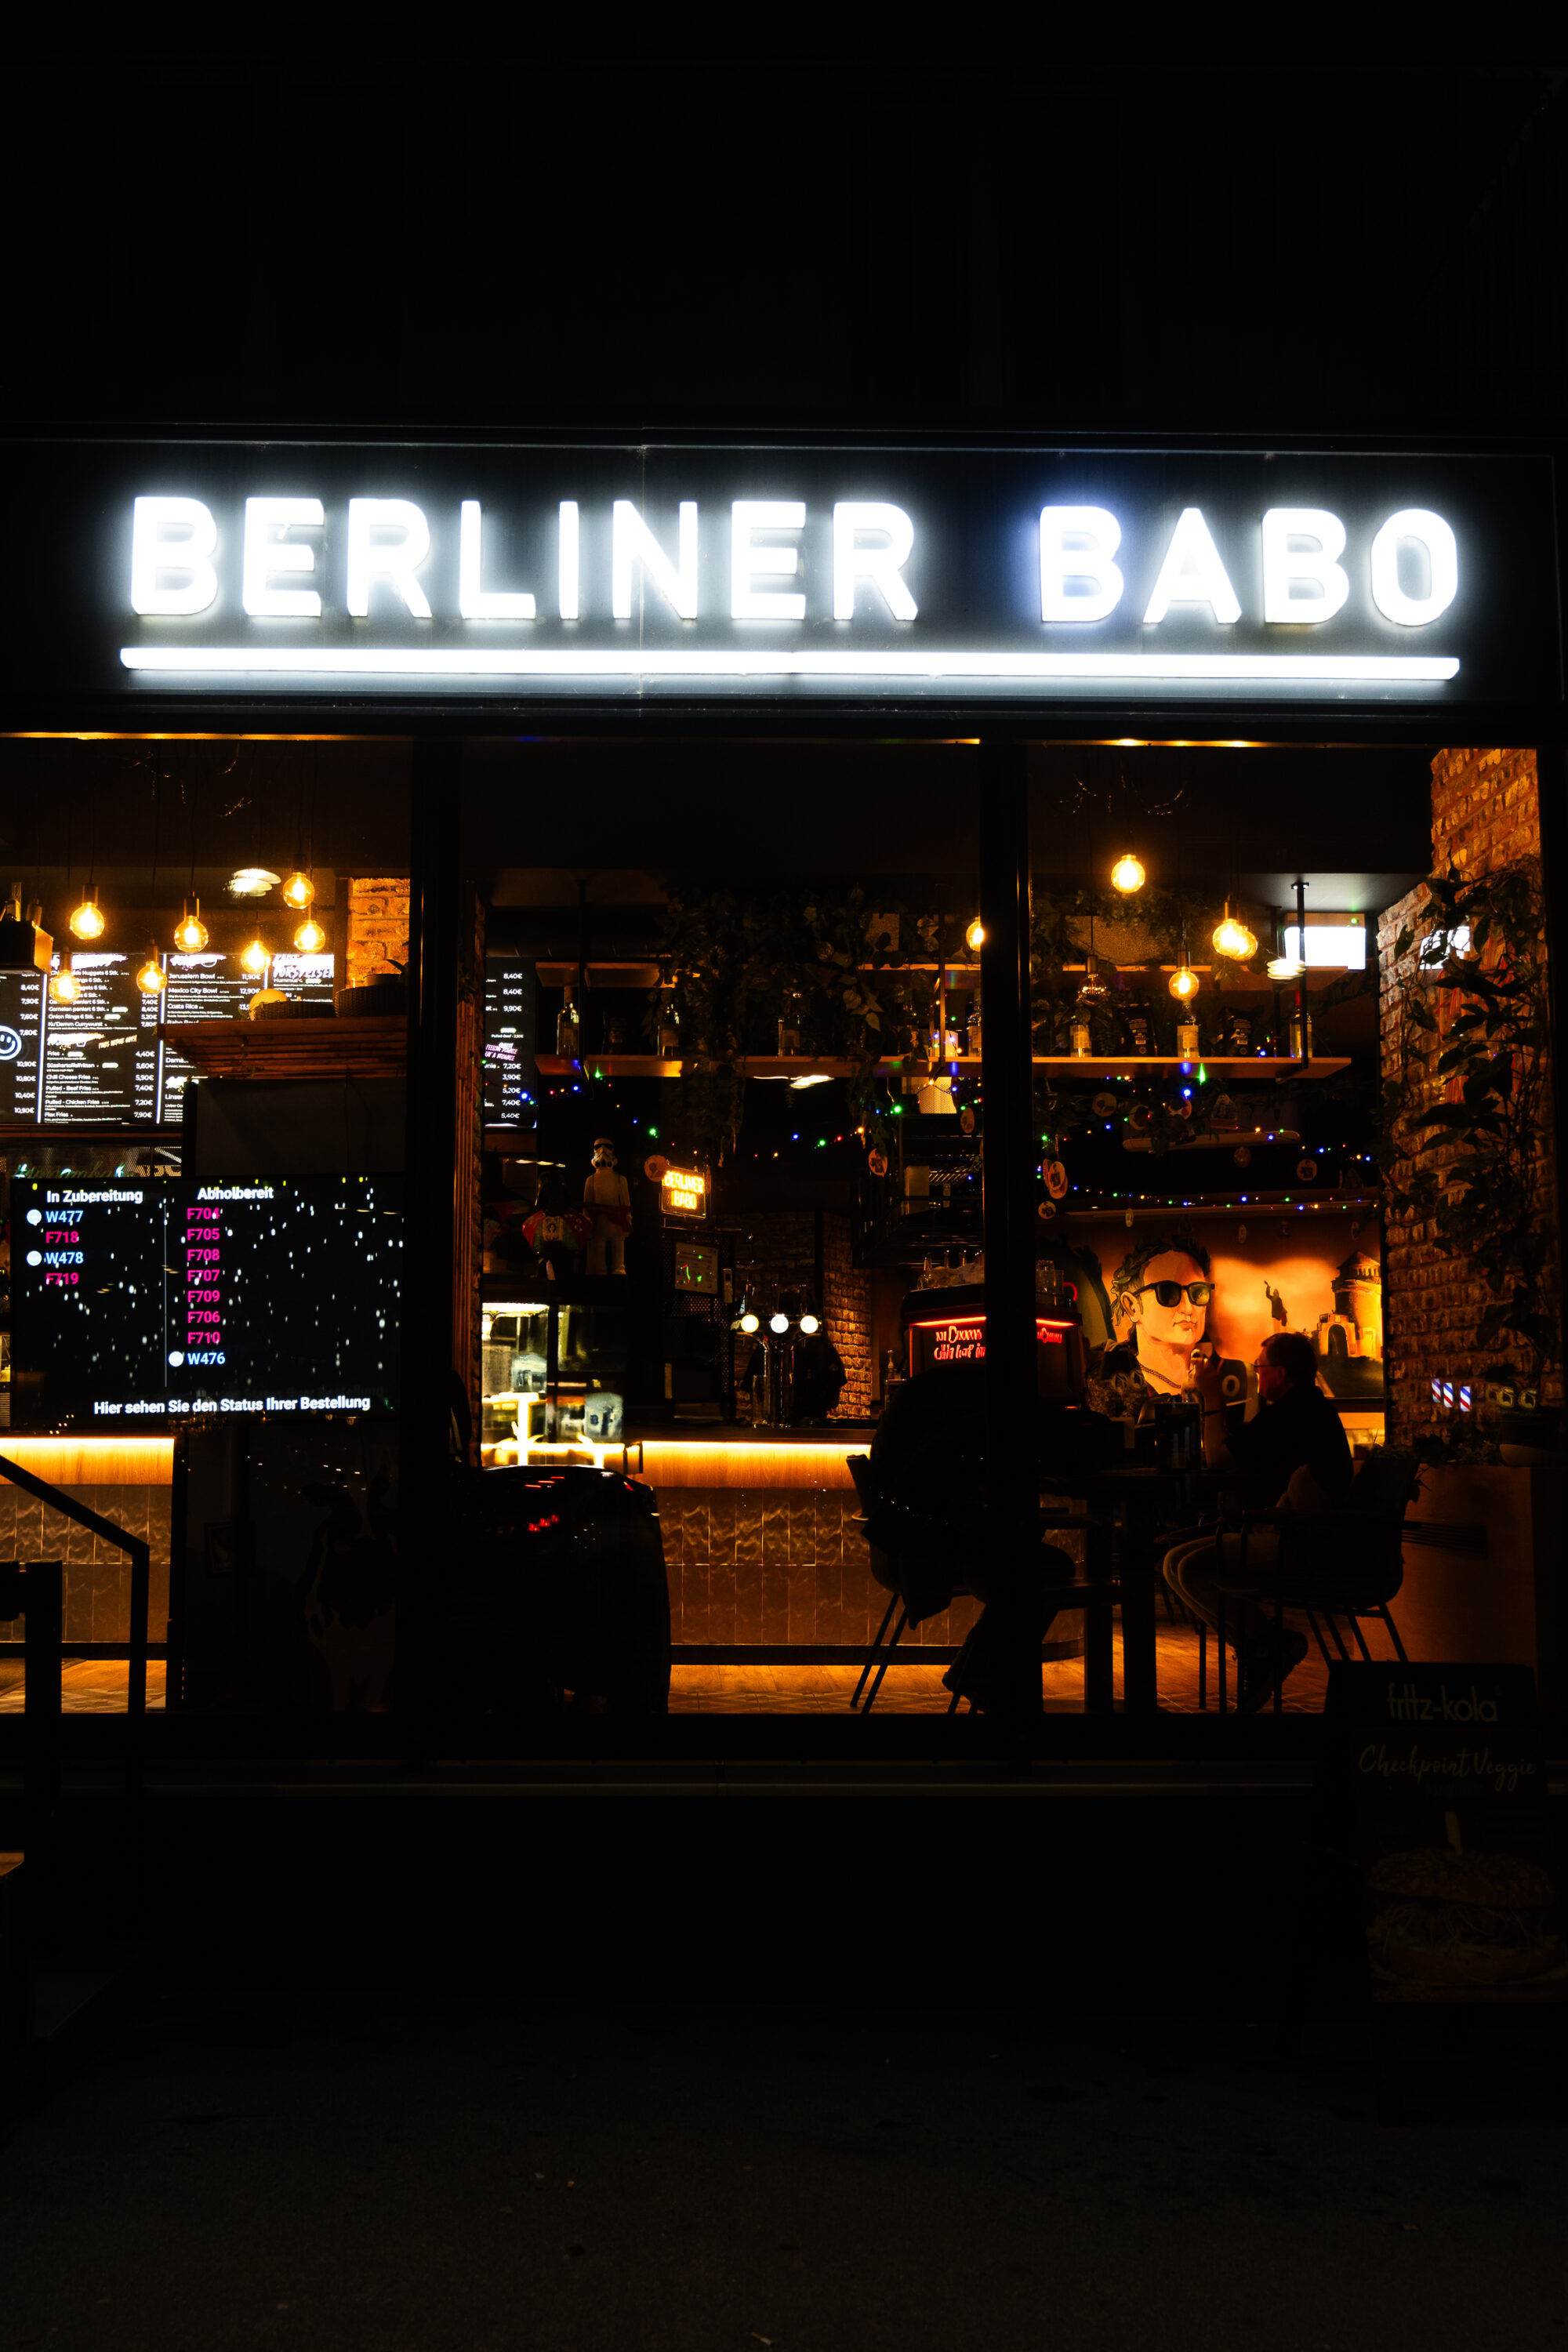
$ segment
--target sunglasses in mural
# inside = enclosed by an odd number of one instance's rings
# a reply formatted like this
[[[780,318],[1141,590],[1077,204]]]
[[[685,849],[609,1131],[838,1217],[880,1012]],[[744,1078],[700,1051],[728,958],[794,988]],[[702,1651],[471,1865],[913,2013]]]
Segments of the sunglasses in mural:
[[[1209,1281],[1200,1280],[1184,1284],[1174,1280],[1162,1280],[1137,1286],[1131,1295],[1140,1296],[1146,1292],[1152,1292],[1159,1305],[1166,1308],[1174,1308],[1184,1296],[1188,1303],[1194,1307],[1205,1307],[1212,1302],[1215,1293],[1215,1285]]]

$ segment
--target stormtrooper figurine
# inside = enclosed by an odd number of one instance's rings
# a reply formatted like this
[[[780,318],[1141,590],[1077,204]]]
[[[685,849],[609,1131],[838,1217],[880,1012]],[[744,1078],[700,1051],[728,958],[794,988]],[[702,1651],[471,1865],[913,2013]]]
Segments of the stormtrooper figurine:
[[[616,1152],[610,1139],[601,1138],[595,1141],[592,1168],[584,1184],[584,1209],[593,1221],[587,1253],[587,1272],[591,1275],[625,1275],[625,1241],[631,1225],[630,1194],[626,1180],[616,1171]]]

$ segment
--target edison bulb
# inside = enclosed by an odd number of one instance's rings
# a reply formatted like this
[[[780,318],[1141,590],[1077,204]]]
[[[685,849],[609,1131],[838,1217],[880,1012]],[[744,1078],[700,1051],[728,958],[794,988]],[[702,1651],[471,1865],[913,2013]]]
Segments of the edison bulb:
[[[318,952],[324,947],[326,936],[324,929],[313,917],[309,917],[298,928],[294,935],[294,947],[303,953],[313,954]]]
[[[153,950],[135,974],[136,985],[144,995],[154,996],[162,992],[165,985],[165,974]]]
[[[295,909],[302,911],[311,904],[316,894],[314,881],[302,871],[296,870],[283,882],[281,894],[286,903]]]
[[[978,915],[969,925],[965,933],[965,943],[971,950],[978,952],[983,946],[985,937],[984,928]]]
[[[770,1318],[769,1328],[774,1334],[781,1335],[789,1329],[789,1318],[781,1311]]]
[[[56,1003],[69,1004],[78,1001],[80,992],[80,982],[73,969],[68,966],[50,978],[49,994]]]
[[[101,937],[106,928],[106,919],[97,902],[97,892],[93,891],[73,910],[68,919],[69,928],[77,938],[83,940],[93,940]]]
[[[269,959],[268,950],[258,936],[243,950],[240,960],[244,970],[253,975],[259,975],[265,972]]]
[[[199,953],[208,943],[209,935],[207,928],[200,918],[198,898],[194,914],[187,899],[184,916],[174,935],[175,947],[182,951],[190,954]]]
[[[1120,857],[1111,871],[1110,879],[1113,887],[1120,892],[1126,895],[1133,894],[1142,887],[1146,878],[1145,870],[1141,861],[1131,852]]]
[[[819,1319],[810,1314],[800,1317],[799,1328],[803,1334],[808,1336],[814,1335],[819,1328]]]
[[[1258,947],[1257,936],[1241,921],[1231,915],[1226,900],[1225,913],[1211,937],[1215,952],[1227,959],[1239,961],[1247,960],[1256,954]]]
[[[1200,982],[1197,975],[1184,959],[1168,983],[1170,994],[1179,1002],[1185,1003],[1198,992]]]
[[[748,1311],[740,1318],[740,1329],[746,1334],[753,1334],[760,1328],[760,1319],[756,1314]]]

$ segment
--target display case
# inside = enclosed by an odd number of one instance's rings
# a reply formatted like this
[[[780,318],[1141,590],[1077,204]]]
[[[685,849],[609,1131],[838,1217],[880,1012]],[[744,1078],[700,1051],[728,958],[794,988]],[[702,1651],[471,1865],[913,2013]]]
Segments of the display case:
[[[481,1462],[485,1467],[510,1467],[538,1460],[621,1462],[625,1451],[631,1305],[624,1284],[585,1282],[552,1290],[547,1298],[514,1291],[486,1296],[481,1309],[482,1389]]]

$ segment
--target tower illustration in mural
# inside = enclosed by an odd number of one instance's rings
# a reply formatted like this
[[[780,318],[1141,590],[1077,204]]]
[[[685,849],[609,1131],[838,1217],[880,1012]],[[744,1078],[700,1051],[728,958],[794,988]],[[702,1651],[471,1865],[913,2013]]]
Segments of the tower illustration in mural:
[[[1382,1393],[1383,1321],[1381,1269],[1376,1246],[1358,1242],[1336,1269],[1331,1288],[1333,1309],[1319,1317],[1313,1337],[1319,1356],[1322,1381],[1332,1395],[1343,1399]]]

